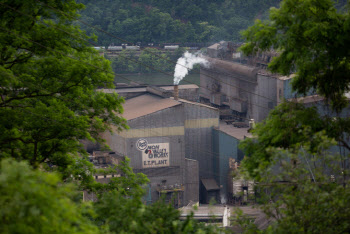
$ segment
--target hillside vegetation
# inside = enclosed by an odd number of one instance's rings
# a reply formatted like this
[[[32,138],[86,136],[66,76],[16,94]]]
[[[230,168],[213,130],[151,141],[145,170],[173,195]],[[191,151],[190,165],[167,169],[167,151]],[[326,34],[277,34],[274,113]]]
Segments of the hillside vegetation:
[[[81,13],[83,21],[102,29],[114,35],[133,43],[139,42],[170,43],[179,42],[214,42],[222,40],[241,41],[240,31],[253,24],[255,19],[267,18],[267,13],[270,7],[279,5],[280,0],[210,0],[206,1],[198,0],[182,0],[178,1],[164,0],[101,0],[97,1],[89,0],[80,0],[86,7]],[[112,43],[117,44],[123,42],[107,34],[82,24],[82,28],[89,34],[93,33],[97,35],[99,45],[105,46]]]

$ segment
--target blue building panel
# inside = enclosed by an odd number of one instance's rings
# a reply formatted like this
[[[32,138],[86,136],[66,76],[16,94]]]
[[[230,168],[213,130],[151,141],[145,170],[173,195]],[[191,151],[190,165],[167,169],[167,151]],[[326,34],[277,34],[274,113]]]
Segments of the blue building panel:
[[[213,150],[215,155],[213,164],[214,166],[215,178],[220,186],[222,195],[227,195],[227,190],[229,167],[229,163],[230,157],[238,161],[243,160],[243,153],[238,147],[240,140],[224,132],[214,128],[213,133]]]

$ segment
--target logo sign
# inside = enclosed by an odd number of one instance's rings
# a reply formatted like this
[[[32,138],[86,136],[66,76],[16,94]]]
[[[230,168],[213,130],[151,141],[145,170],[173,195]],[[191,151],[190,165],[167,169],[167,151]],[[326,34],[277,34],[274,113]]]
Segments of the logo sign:
[[[170,165],[169,158],[169,143],[158,143],[154,144],[148,144],[146,149],[142,151],[142,167],[144,168],[165,167]]]
[[[148,144],[147,140],[143,139],[139,139],[136,144],[137,149],[141,151],[143,151],[147,149]]]

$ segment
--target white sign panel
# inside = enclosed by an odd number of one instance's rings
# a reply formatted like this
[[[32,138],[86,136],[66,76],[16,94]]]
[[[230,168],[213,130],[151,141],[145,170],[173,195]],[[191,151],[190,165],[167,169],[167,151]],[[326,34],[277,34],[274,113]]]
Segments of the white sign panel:
[[[145,168],[163,167],[168,166],[170,165],[169,160],[169,143],[157,143],[155,144],[147,144],[147,148],[146,149],[141,151],[142,153],[142,167]]]

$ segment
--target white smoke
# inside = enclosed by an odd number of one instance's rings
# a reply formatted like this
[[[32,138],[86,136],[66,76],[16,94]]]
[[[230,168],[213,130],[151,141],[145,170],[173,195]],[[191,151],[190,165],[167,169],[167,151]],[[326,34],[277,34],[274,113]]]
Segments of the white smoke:
[[[221,194],[220,197],[221,204],[226,204],[227,202],[226,196],[223,194]]]
[[[192,54],[187,51],[186,51],[181,58],[178,59],[175,69],[174,76],[174,85],[178,85],[180,81],[184,78],[193,67],[196,64],[200,64],[206,66],[204,67],[208,67],[210,63],[199,54]]]

